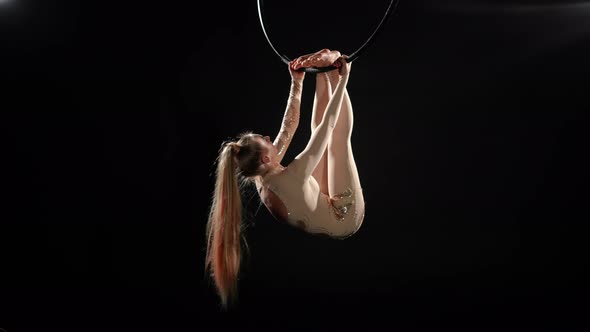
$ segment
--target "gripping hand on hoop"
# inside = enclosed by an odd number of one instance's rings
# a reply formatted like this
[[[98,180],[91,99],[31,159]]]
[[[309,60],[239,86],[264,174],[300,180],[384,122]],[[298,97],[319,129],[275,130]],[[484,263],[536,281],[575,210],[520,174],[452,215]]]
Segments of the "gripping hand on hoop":
[[[351,63],[346,61],[349,57],[346,55],[341,55],[333,64],[334,67],[338,68],[339,75],[343,77],[348,77],[351,69]]]
[[[295,64],[297,59],[290,61],[288,65],[289,67],[289,71],[293,82],[302,82],[305,76],[305,72],[303,71],[299,71],[295,68]]]

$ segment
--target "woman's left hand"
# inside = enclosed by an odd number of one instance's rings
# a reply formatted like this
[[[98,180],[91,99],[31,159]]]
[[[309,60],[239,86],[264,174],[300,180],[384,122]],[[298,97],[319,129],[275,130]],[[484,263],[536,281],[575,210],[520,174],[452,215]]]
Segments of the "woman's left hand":
[[[303,71],[297,71],[294,67],[296,60],[296,59],[289,62],[289,69],[292,80],[302,82],[305,76],[305,72]]]

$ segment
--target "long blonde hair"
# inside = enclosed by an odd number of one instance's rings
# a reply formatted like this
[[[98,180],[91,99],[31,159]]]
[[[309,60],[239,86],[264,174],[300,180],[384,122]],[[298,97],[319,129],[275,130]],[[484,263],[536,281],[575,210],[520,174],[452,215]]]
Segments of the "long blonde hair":
[[[223,309],[236,303],[238,291],[238,278],[241,262],[241,238],[247,250],[248,246],[243,234],[241,189],[245,183],[251,182],[252,178],[260,173],[261,167],[260,159],[261,148],[252,138],[252,133],[248,132],[241,135],[238,142],[223,142],[217,162],[215,187],[206,229],[207,245],[205,263],[205,274],[209,271],[219,295]]]

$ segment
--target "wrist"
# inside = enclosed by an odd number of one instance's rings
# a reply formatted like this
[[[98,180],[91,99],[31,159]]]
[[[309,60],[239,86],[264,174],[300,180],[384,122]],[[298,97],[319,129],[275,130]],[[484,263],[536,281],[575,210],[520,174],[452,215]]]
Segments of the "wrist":
[[[303,82],[303,81],[302,77],[301,79],[297,78],[292,78],[291,83],[292,85],[301,86],[302,86]]]
[[[302,94],[300,90],[291,90],[289,94],[289,99],[295,101],[301,101],[301,96]]]
[[[301,95],[303,87],[302,86],[302,82],[300,81],[293,81],[291,85],[291,94],[300,95]]]

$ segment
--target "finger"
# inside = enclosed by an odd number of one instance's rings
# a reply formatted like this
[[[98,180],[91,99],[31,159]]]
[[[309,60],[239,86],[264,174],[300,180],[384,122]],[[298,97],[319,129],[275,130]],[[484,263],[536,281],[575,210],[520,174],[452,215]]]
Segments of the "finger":
[[[342,57],[342,66],[347,66],[348,69],[349,65],[344,57],[343,59]]]

